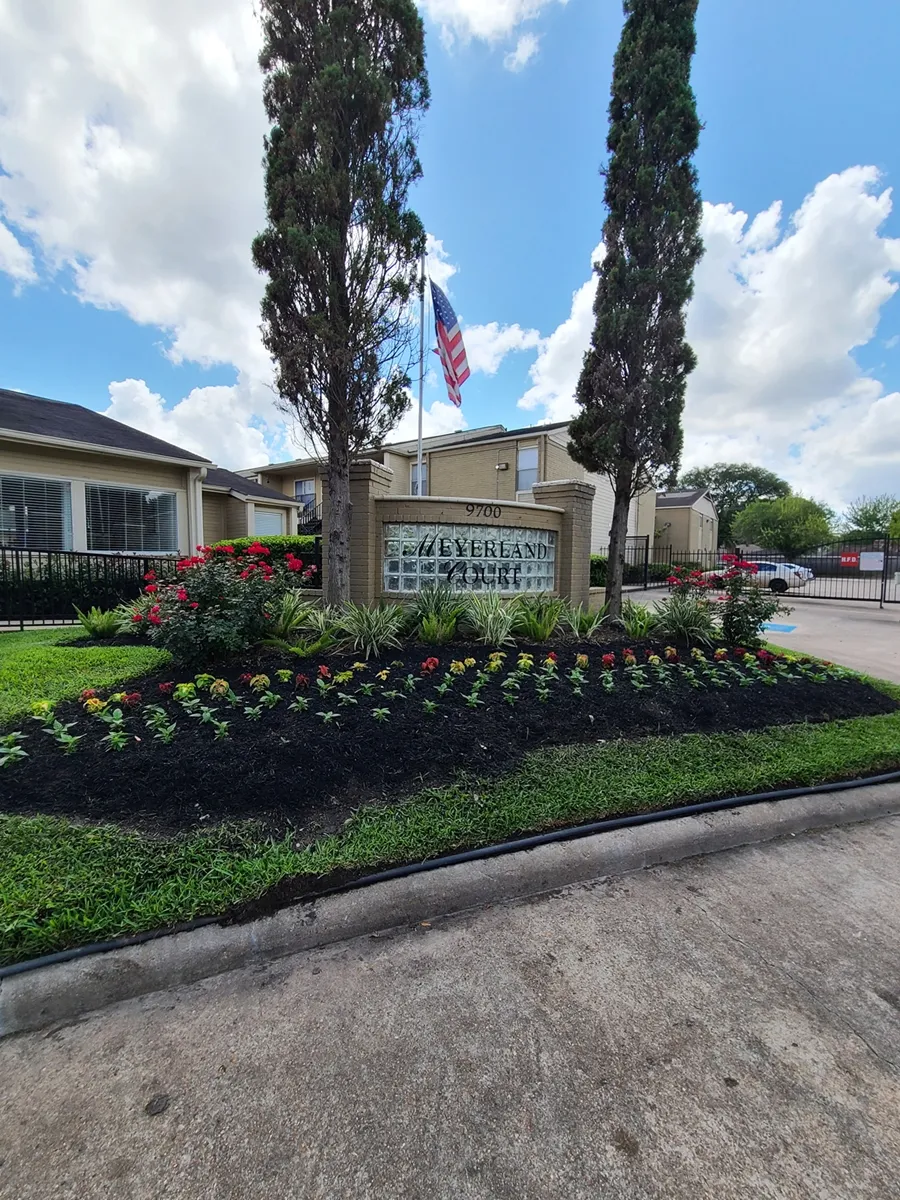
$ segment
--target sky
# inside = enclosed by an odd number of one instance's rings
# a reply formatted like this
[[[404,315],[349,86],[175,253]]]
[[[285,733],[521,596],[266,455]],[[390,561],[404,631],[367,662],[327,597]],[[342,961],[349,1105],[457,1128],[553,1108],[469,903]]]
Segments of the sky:
[[[279,415],[259,331],[259,302],[264,283],[250,261],[250,242],[264,222],[262,144],[266,126],[257,61],[260,35],[250,0],[0,0],[0,385],[89,406],[235,469],[293,457],[304,438]],[[895,82],[900,9],[895,0],[700,0],[693,80],[704,129],[698,154],[705,250],[688,316],[688,336],[698,355],[685,409],[685,468],[716,461],[753,461],[780,472],[799,491],[840,508],[858,495],[900,490],[900,202],[892,193],[900,163],[900,91]],[[449,404],[439,372],[428,372],[425,429],[433,433],[499,422],[514,427],[567,418],[592,325],[593,263],[602,252],[602,179],[612,62],[623,19],[619,0],[417,0],[425,22],[432,102],[419,131],[424,174],[412,201],[429,232],[429,273],[445,287],[461,320],[472,370],[459,411]],[[417,414],[409,412],[396,436],[413,436]]]

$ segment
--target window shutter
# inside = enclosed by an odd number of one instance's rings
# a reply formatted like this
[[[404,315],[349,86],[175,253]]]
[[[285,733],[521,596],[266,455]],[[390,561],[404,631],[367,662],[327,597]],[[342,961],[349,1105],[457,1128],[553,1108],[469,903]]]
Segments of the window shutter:
[[[275,536],[284,534],[283,513],[278,510],[256,507],[255,514],[255,536]]]
[[[0,476],[0,545],[15,548],[49,551],[72,550],[71,486],[68,481],[12,476]]]

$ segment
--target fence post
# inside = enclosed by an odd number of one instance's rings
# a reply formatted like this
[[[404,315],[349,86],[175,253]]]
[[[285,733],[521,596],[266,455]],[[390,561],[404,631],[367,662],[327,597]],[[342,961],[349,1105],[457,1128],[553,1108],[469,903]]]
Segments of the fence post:
[[[646,592],[649,586],[649,566],[650,544],[650,539],[649,535],[644,535],[644,572],[643,587]]]

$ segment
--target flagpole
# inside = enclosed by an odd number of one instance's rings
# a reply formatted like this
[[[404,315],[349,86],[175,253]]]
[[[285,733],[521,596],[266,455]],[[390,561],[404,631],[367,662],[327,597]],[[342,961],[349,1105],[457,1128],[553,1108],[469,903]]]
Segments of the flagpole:
[[[425,350],[425,270],[426,258],[424,250],[421,259],[420,303],[420,362],[419,385],[418,437],[417,462],[417,483],[416,494],[421,497],[424,493],[422,484],[423,460],[423,418],[425,362],[424,358]]]

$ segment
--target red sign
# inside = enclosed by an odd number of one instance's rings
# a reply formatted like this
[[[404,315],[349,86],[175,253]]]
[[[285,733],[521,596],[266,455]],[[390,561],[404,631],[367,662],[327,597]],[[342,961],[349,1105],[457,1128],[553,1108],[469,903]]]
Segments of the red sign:
[[[841,553],[841,567],[858,567],[860,563],[860,554],[857,552]]]

